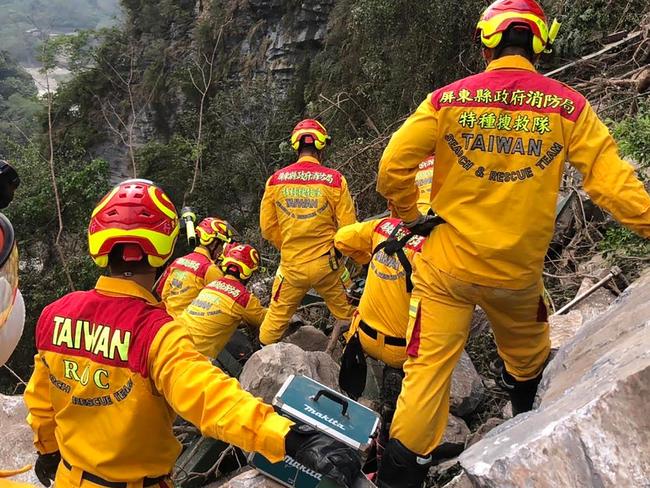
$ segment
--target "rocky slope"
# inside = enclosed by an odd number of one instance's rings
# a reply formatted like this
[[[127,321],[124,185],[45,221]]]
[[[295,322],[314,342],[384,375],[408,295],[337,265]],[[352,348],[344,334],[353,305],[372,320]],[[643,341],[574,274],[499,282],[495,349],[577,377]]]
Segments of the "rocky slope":
[[[564,344],[546,370],[540,389],[536,410],[507,422],[492,431],[481,441],[464,452],[460,458],[467,486],[482,487],[521,487],[596,486],[600,487],[647,486],[650,476],[650,418],[645,413],[650,400],[650,272],[646,272],[606,311],[586,323],[571,340]]]

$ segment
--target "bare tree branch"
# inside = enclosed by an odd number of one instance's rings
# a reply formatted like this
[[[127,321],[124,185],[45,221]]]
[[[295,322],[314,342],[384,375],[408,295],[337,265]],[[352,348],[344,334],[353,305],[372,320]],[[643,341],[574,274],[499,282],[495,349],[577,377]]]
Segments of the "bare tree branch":
[[[207,97],[214,78],[214,65],[218,47],[223,35],[224,28],[233,20],[229,19],[221,25],[209,59],[205,53],[199,50],[194,61],[194,65],[199,69],[201,76],[202,86],[198,86],[190,68],[188,69],[192,83],[201,96],[199,104],[199,108],[197,134],[195,148],[196,155],[195,156],[193,177],[189,191],[184,194],[183,203],[184,207],[188,197],[194,193],[201,168],[203,148],[203,127],[205,106]],[[203,57],[203,61],[200,65],[196,58]]]
[[[44,66],[43,70],[46,82],[46,94],[48,122],[49,164],[50,174],[58,222],[58,230],[55,242],[55,247],[59,256],[69,287],[71,291],[75,291],[75,286],[69,271],[67,262],[60,242],[64,229],[61,201],[56,178],[54,155],[53,129],[52,116],[53,95],[50,84],[49,71],[48,66]],[[43,44],[43,54],[45,58],[46,41]]]

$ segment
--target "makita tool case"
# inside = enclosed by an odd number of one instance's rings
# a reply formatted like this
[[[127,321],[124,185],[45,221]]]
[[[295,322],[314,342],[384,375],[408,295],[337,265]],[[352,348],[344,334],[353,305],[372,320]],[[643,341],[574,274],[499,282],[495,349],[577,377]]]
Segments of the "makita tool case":
[[[273,405],[284,415],[295,421],[307,424],[335,438],[343,443],[364,453],[369,449],[379,427],[379,415],[370,409],[334,390],[307,377],[299,375],[291,375],[285,382],[273,400]]]
[[[302,375],[292,375],[285,381],[272,403],[281,414],[299,423],[307,424],[353,448],[358,450],[363,454],[367,452],[377,434],[380,420],[377,413],[328,387]],[[268,476],[289,487],[306,488],[315,488],[321,481],[322,476],[303,466],[288,456],[282,462],[273,464],[257,453],[250,458],[250,464]]]

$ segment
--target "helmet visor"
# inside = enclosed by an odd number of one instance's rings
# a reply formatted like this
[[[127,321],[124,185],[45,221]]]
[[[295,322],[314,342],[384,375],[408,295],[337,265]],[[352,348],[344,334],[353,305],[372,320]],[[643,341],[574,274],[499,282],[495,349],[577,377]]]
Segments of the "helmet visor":
[[[0,245],[0,327],[5,323],[12,310],[18,286],[18,268],[19,260],[18,251],[15,242],[13,229],[9,221],[4,215],[0,214],[0,232],[2,235],[2,241]]]

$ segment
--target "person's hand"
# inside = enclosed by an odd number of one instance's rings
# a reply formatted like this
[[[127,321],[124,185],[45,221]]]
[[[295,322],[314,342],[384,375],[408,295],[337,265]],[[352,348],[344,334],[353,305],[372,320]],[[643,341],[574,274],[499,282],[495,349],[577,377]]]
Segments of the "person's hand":
[[[436,215],[430,215],[421,215],[416,219],[412,221],[408,222],[404,222],[404,226],[413,234],[421,236],[428,236],[435,227],[440,224],[445,222],[442,218]]]
[[[303,465],[344,486],[351,487],[361,471],[361,461],[357,451],[307,425],[300,425],[294,424],[285,439],[285,449],[287,454]]]
[[[39,480],[44,486],[49,487],[54,480],[61,458],[59,450],[48,454],[39,454],[34,467],[35,474]]]

